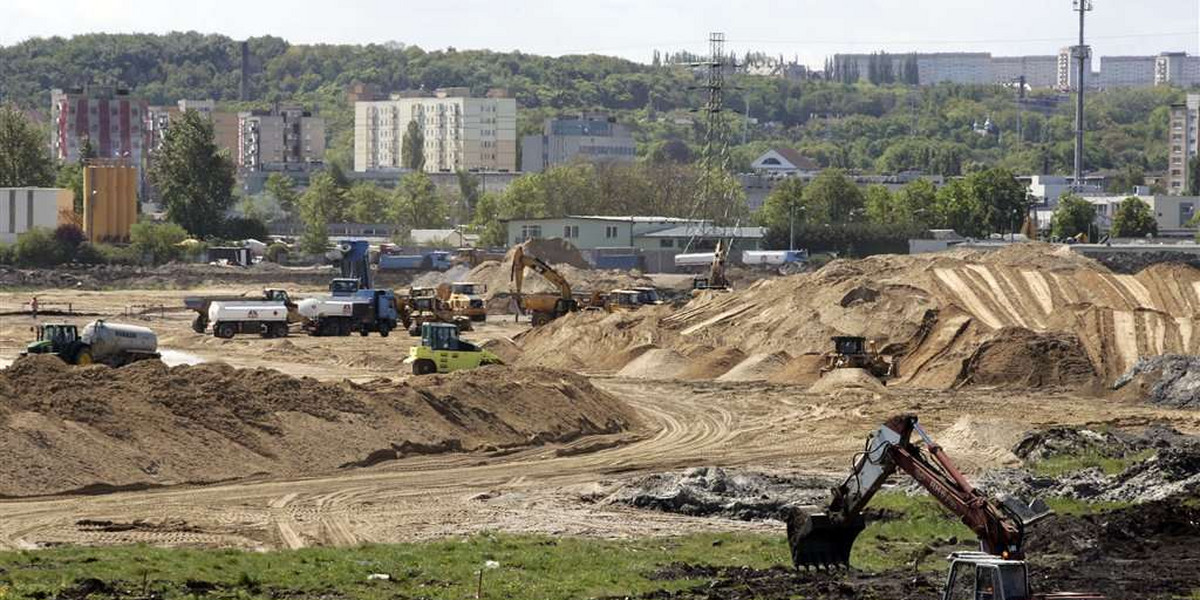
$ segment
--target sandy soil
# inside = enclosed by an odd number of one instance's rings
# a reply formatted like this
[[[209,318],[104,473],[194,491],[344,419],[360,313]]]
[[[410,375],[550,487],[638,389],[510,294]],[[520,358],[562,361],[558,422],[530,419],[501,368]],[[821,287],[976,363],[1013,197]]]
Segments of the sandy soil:
[[[1195,277],[1190,271],[1130,276],[1095,276],[1087,264],[1067,273],[995,263],[982,270],[956,257],[941,265],[900,264],[926,288],[919,293],[890,282],[874,293],[858,290],[861,271],[798,277],[807,285],[824,281],[831,287],[819,293],[845,310],[818,314],[807,312],[811,295],[780,290],[756,299],[738,293],[693,304],[670,316],[670,306],[643,320],[579,315],[598,331],[620,321],[623,333],[583,346],[568,337],[556,342],[555,328],[539,336],[538,361],[593,373],[592,383],[632,405],[645,425],[637,437],[592,436],[505,453],[449,453],[414,457],[315,477],[253,478],[204,486],[182,486],[90,496],[54,496],[0,501],[0,547],[25,548],[54,543],[103,544],[142,542],[153,544],[269,548],[412,540],[490,530],[618,537],[717,529],[782,531],[782,524],[681,516],[590,501],[621,483],[654,472],[704,465],[751,466],[766,471],[843,474],[866,433],[895,412],[918,412],[926,428],[969,472],[1014,463],[1010,449],[1025,431],[1058,423],[1137,428],[1159,420],[1187,433],[1200,433],[1200,412],[1162,408],[1063,387],[1016,389],[982,385],[963,390],[920,390],[915,381],[885,388],[827,383],[814,392],[805,384],[600,376],[595,372],[613,373],[655,346],[694,358],[719,348],[738,347],[749,359],[766,350],[774,336],[783,336],[793,361],[812,361],[812,352],[823,351],[829,331],[858,318],[886,315],[903,325],[897,333],[923,341],[911,350],[944,360],[962,328],[1025,325],[1034,331],[1055,330],[1048,321],[1058,318],[1086,319],[1076,289],[1105,290],[1086,300],[1105,308],[1100,325],[1077,328],[1088,353],[1119,350],[1120,365],[1151,347],[1189,347]],[[101,292],[51,291],[38,294],[44,307],[71,301],[74,309],[154,327],[169,361],[223,361],[239,367],[267,367],[328,381],[407,377],[402,361],[412,341],[408,336],[323,338],[295,335],[280,341],[241,336],[228,342],[190,332],[191,314],[181,310],[182,291]],[[13,358],[29,338],[29,317],[0,316],[0,359]],[[529,325],[496,315],[467,337],[479,341],[517,339]],[[907,256],[851,266],[888,272]],[[921,316],[928,307],[941,310],[936,328],[921,331]],[[1150,321],[1161,317],[1190,334],[1167,336]],[[28,302],[28,294],[0,294],[0,310]],[[713,360],[707,372],[714,378],[729,371],[729,360]],[[782,362],[765,379],[788,373],[793,363]],[[1000,289],[1030,290],[1014,299]],[[999,375],[1017,362],[997,361]],[[1094,331],[1105,331],[1098,342],[1086,338]],[[95,527],[95,521],[112,521],[116,527]],[[1154,306],[1159,312],[1136,311],[1139,306]],[[69,317],[82,324],[93,316]],[[776,278],[764,287],[785,285]]]

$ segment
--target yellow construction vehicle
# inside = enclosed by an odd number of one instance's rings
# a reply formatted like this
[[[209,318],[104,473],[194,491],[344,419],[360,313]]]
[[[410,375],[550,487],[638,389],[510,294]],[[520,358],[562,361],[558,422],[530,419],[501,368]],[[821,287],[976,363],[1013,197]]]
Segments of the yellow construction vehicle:
[[[513,248],[513,259],[511,275],[512,287],[517,303],[518,309],[523,313],[528,312],[533,326],[540,326],[566,314],[580,310],[579,302],[574,298],[570,285],[563,276],[542,260],[525,253],[525,243]],[[558,288],[558,293],[539,293],[522,295],[525,268],[532,269]]]
[[[469,282],[441,283],[437,288],[437,296],[457,315],[465,316],[472,321],[486,321],[487,311],[484,299],[488,287],[484,284]]]
[[[832,338],[834,345],[834,351],[825,354],[824,363],[820,371],[820,377],[836,369],[851,368],[862,369],[883,382],[896,376],[898,366],[895,359],[889,360],[878,352],[874,341],[868,342],[863,337],[855,336],[836,336]]]
[[[410,335],[415,337],[421,334],[421,325],[428,322],[435,323],[447,323],[454,324],[459,331],[469,331],[473,329],[471,319],[464,315],[456,314],[442,297],[438,289],[430,287],[412,287],[407,297],[398,298],[398,304],[403,302],[400,312],[402,316],[402,320]]]
[[[446,323],[434,323],[426,322],[421,325],[421,344],[410,348],[409,357],[404,361],[411,365],[413,375],[424,375],[436,373],[449,373],[459,370],[476,368],[483,365],[503,364],[502,360],[494,354],[458,337],[458,330],[455,325]]]
[[[731,287],[725,275],[725,271],[729,247],[724,241],[718,241],[713,253],[713,258],[707,276],[693,277],[693,294],[703,291],[730,291]]]

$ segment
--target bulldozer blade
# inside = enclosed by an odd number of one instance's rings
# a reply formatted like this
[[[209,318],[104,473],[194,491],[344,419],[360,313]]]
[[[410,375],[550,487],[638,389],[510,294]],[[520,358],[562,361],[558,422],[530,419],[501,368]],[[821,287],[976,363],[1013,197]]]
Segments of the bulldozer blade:
[[[787,526],[788,539],[794,565],[799,569],[817,568],[848,567],[851,550],[855,540],[865,527],[865,519],[860,515],[843,521],[834,519],[824,513],[809,514],[801,509],[793,509],[788,517]]]

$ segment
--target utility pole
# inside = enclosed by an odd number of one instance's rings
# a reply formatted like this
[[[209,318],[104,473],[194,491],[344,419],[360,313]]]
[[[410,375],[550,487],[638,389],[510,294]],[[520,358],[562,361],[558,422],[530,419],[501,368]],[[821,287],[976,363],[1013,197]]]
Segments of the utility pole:
[[[1075,150],[1073,176],[1073,187],[1078,190],[1082,186],[1084,142],[1084,102],[1085,76],[1090,53],[1085,45],[1084,30],[1085,14],[1093,9],[1092,0],[1073,0],[1073,9],[1079,13],[1079,43],[1076,49],[1076,57],[1078,62],[1077,90],[1075,124]]]

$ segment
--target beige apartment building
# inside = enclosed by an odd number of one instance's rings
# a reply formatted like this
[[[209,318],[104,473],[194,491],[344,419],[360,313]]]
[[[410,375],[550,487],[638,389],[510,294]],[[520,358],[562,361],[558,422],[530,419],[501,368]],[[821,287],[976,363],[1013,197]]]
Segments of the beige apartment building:
[[[1190,160],[1195,157],[1200,149],[1200,135],[1198,135],[1198,122],[1200,122],[1200,94],[1188,94],[1184,103],[1171,105],[1168,129],[1168,168],[1166,180],[1169,195],[1186,195],[1189,188],[1190,173],[1188,167]]]
[[[485,98],[471,97],[467,88],[438,89],[433,97],[403,97],[395,94],[388,100],[355,102],[355,171],[398,170],[404,165],[403,139],[410,122],[417,122],[424,134],[424,170],[428,172],[453,172],[458,170],[492,172],[512,172],[517,170],[516,99],[490,96]]]
[[[236,158],[239,167],[248,171],[271,170],[303,170],[323,162],[325,146],[324,120],[299,106],[277,106],[268,111],[254,111],[238,113],[238,150]]]

